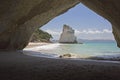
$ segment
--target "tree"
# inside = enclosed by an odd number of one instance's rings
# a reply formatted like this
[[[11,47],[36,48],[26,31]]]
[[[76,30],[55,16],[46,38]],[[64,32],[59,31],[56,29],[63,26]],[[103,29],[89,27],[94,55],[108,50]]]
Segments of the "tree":
[[[46,32],[39,29],[37,29],[33,34],[30,41],[33,42],[50,42],[50,40],[52,37],[52,35]]]

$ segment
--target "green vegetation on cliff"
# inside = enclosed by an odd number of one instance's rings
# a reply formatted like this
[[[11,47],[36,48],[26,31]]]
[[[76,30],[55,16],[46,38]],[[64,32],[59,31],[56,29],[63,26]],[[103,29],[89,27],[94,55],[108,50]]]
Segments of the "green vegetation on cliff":
[[[30,41],[33,42],[50,42],[50,38],[52,38],[52,35],[39,29],[37,29],[33,34]]]

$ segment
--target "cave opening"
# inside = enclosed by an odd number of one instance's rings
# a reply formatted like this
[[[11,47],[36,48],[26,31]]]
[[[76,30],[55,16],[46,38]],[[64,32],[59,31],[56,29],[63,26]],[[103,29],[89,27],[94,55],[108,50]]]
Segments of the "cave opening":
[[[44,31],[51,35],[52,35],[52,39],[49,41],[52,42],[52,43],[40,43],[44,46],[42,46],[35,48],[37,49],[33,48],[34,50],[38,50],[42,52],[43,53],[47,53],[43,55],[45,56],[51,57],[58,57],[62,56],[66,58],[83,58],[90,59],[111,60],[111,57],[118,55],[117,57],[119,56],[119,52],[120,52],[119,48],[117,48],[115,40],[112,33],[112,27],[110,22],[104,18],[97,14],[93,11],[85,6],[84,4],[80,3],[78,4],[65,13],[53,19],[49,22],[40,28],[40,30]],[[67,25],[73,28],[74,30],[76,38],[77,36],[77,41],[83,44],[68,44],[62,45],[58,43],[60,36],[61,32],[62,34],[62,29],[63,25]],[[38,46],[40,44],[38,43],[34,43]],[[119,60],[117,59],[115,58],[115,60]],[[108,57],[109,55],[109,58],[105,58]],[[51,56],[49,55],[50,53],[51,55]],[[50,36],[49,38],[51,38]],[[44,45],[45,44],[45,47]],[[46,45],[47,44],[49,45]]]
[[[1,26],[0,35],[0,49],[4,50],[6,51],[0,51],[0,79],[5,80],[119,80],[120,78],[119,74],[120,72],[120,62],[117,60],[120,60],[119,55],[120,51],[116,46],[115,40],[114,42],[112,42],[107,39],[111,39],[111,37],[107,35],[112,34],[111,24],[112,24],[113,32],[114,35],[118,45],[120,45],[120,40],[119,15],[120,9],[119,1],[117,0],[61,0],[28,0],[10,0],[12,1],[6,0],[1,0],[0,3],[0,9],[1,7],[0,14],[0,28]],[[98,25],[97,21],[102,18],[99,17],[99,19],[95,17],[95,21],[94,21],[93,20],[94,17],[91,18],[87,16],[91,14],[87,13],[89,14],[82,16],[78,16],[85,11],[80,10],[76,10],[77,12],[82,11],[79,15],[76,14],[72,12],[71,15],[74,15],[73,19],[68,16],[67,17],[68,21],[71,23],[67,23],[62,19],[61,18],[59,22],[55,21],[55,23],[58,23],[62,21],[74,29],[76,33],[80,38],[84,37],[84,39],[80,39],[80,41],[85,40],[82,44],[62,44],[56,43],[34,43],[30,45],[24,50],[23,49],[28,43],[31,35],[36,28],[40,26],[43,26],[42,28],[40,29],[44,29],[46,25],[49,25],[46,23],[52,19],[56,19],[61,16],[57,16],[63,13],[67,14],[68,12],[82,4],[78,4],[80,1],[93,10],[99,14],[107,19],[107,20],[104,19],[100,20],[101,24]],[[95,55],[95,53],[90,51],[95,51],[98,55],[100,50],[101,51],[100,53],[110,54],[108,55],[104,55],[104,57],[91,57],[82,59],[82,56],[77,56],[77,59],[74,53],[78,53],[77,52],[77,51],[81,51],[77,54],[91,54]],[[62,25],[60,26],[59,24],[54,26],[52,25],[52,30],[48,30],[48,31],[57,35],[61,35],[57,33],[62,31]],[[55,54],[52,52],[58,51],[63,52],[61,51],[62,49],[64,53],[59,55],[55,53]],[[102,23],[107,22],[108,19],[111,23],[108,24],[109,27],[108,27]],[[75,23],[79,20],[76,19],[81,19],[82,23]],[[100,41],[97,39],[101,39],[103,36],[105,40]],[[91,27],[87,29],[86,25],[90,26]],[[94,23],[92,24],[88,24],[87,22],[91,23],[93,21]],[[97,24],[97,28],[93,28],[95,26],[95,24]],[[84,26],[81,24],[83,23],[87,24]],[[111,61],[104,61],[106,60],[113,60]],[[90,35],[91,33],[91,37],[87,36],[88,35]],[[102,36],[101,36],[102,34],[107,34]],[[55,39],[54,35],[52,39]],[[41,53],[43,52],[42,51],[48,51],[46,52]],[[70,10],[66,12],[69,8]],[[77,25],[72,25],[73,23]],[[84,18],[87,17],[87,20]],[[98,60],[102,60],[103,61],[98,61]],[[53,29],[57,28],[57,30]],[[72,51],[76,51],[76,52],[72,52]],[[65,58],[65,59],[61,59],[61,58]],[[76,6],[73,8],[71,7]],[[114,53],[114,55],[111,54]],[[61,15],[62,16],[65,14]],[[105,28],[103,27],[106,26]],[[97,35],[95,36],[92,35]],[[88,40],[85,39],[87,38]],[[29,56],[26,55],[31,55]],[[87,55],[83,56],[84,57]],[[37,56],[35,57],[32,56]]]
[[[63,14],[59,16],[58,16],[50,21],[50,22],[46,24],[39,29],[41,29],[53,35],[53,38],[58,40],[64,24],[68,25],[74,29],[75,30],[75,34],[78,38],[82,39],[86,39],[90,40],[95,39],[99,39],[114,40],[114,38],[112,34],[112,26],[110,22],[104,18],[97,14],[93,11],[85,6],[84,4],[80,3],[78,4],[74,7],[70,9],[70,10]],[[110,33],[110,35],[102,34],[103,33],[105,32],[107,33],[108,31],[108,34]],[[97,34],[98,32],[98,35],[97,36],[93,34]],[[87,36],[88,35],[90,36]]]

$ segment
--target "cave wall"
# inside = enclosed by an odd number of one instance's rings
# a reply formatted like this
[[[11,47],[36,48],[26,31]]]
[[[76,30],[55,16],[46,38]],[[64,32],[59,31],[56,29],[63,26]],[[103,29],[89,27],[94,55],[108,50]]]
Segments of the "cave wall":
[[[60,1],[56,0],[0,0],[0,50],[20,50],[24,48],[27,45],[32,34],[37,28],[42,26],[48,22],[52,19],[61,14],[65,12],[76,5],[80,2],[81,2],[93,10],[97,13],[105,18],[111,22],[113,30],[113,33],[117,42],[117,43],[120,48],[120,35],[119,37],[120,31],[120,22],[119,24],[120,16],[120,7],[119,5],[120,1],[116,0],[58,0]]]
[[[58,0],[0,0],[0,50],[20,50],[24,48],[27,45],[32,34],[38,27],[40,27],[45,24],[52,19],[57,16],[65,12],[70,8],[74,6],[80,2],[77,0],[59,0],[59,3]]]
[[[112,26],[113,32],[114,37],[117,42],[117,46],[120,47],[120,0],[82,0],[81,2],[89,8],[96,12],[98,14],[105,18],[110,22],[111,22]]]

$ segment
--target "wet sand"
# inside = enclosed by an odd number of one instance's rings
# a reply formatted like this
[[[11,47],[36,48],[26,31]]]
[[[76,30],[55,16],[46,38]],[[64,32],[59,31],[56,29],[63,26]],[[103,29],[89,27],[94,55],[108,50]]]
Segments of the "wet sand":
[[[80,60],[62,59],[56,59],[50,58],[36,57],[25,55],[21,52],[23,51],[20,51],[16,52],[0,52],[0,80],[120,80],[120,63],[119,61],[114,63],[112,62],[95,61],[93,60]]]
[[[101,56],[103,55],[99,56],[95,56],[85,57],[81,57],[77,55],[69,53],[68,54],[58,55],[57,58],[63,58],[74,59],[85,59],[89,60],[87,59],[92,60],[97,60],[110,61],[120,61],[120,54],[109,55],[105,55]],[[51,54],[46,52],[47,53],[40,54],[39,52],[41,51],[35,52],[31,52],[33,51],[35,51],[34,48],[35,47],[47,45],[50,45],[54,43],[39,42],[30,42],[29,45],[24,49],[26,49],[30,50],[30,52],[28,51],[23,54],[34,56],[37,56],[33,54],[35,54],[35,53],[40,55],[36,55],[39,57],[40,56],[49,57],[56,58],[55,56]],[[33,50],[31,50],[31,49],[32,49]],[[56,55],[57,55],[57,54],[56,53]],[[63,57],[61,57],[61,56],[62,56]]]

